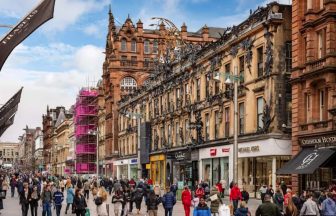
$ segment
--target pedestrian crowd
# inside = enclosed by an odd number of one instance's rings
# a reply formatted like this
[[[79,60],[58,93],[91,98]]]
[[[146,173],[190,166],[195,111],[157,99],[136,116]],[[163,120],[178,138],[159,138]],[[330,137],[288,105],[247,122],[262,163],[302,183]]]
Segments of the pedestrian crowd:
[[[250,195],[243,186],[241,190],[236,182],[231,182],[229,186],[229,195],[228,212],[224,214],[224,194],[226,186],[220,182],[211,187],[205,182],[201,181],[193,191],[186,184],[181,192],[176,182],[166,188],[163,193],[160,186],[154,185],[152,179],[141,179],[137,181],[133,179],[99,178],[93,177],[87,179],[75,176],[64,177],[35,174],[12,173],[0,176],[0,210],[4,208],[2,200],[6,198],[6,194],[10,189],[10,196],[14,197],[17,193],[21,207],[22,216],[27,216],[29,212],[33,216],[37,216],[39,206],[42,211],[42,216],[51,216],[53,207],[57,216],[61,215],[64,200],[66,204],[64,214],[76,214],[76,216],[87,216],[91,214],[86,202],[91,196],[96,206],[95,210],[98,216],[109,216],[109,209],[112,204],[114,216],[125,216],[135,211],[138,216],[141,210],[146,212],[148,216],[158,216],[158,206],[162,205],[166,216],[172,216],[177,199],[181,200],[186,216],[220,216],[224,215],[245,216],[252,216],[248,206]],[[299,195],[286,186],[283,181],[274,190],[272,186],[263,185],[259,190],[262,203],[256,208],[255,216],[336,216],[336,184],[331,185],[328,190],[320,192],[304,191]],[[146,210],[140,209],[146,205]],[[108,202],[108,195],[112,197]]]

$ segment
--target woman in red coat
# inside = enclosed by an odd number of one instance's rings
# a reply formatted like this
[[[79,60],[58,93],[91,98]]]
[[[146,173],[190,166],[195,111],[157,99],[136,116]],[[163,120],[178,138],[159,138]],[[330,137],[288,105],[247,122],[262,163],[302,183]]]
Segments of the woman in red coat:
[[[185,186],[183,191],[181,195],[182,204],[183,204],[185,212],[185,216],[190,216],[190,211],[192,196],[191,192],[188,187],[189,186]]]

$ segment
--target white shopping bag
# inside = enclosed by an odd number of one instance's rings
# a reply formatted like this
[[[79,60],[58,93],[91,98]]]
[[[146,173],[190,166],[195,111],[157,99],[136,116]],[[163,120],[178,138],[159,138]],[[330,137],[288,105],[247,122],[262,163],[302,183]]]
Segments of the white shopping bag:
[[[230,210],[228,206],[224,204],[223,204],[219,206],[219,216],[230,216]]]

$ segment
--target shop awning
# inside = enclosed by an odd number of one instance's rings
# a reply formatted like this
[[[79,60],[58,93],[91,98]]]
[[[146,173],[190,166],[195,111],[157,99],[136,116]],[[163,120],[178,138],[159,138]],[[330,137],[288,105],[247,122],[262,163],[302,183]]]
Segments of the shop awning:
[[[291,160],[281,168],[277,170],[277,174],[311,174],[319,167],[323,164],[328,161],[328,159],[336,152],[333,150],[325,148],[324,149],[306,148],[305,148],[300,152]]]

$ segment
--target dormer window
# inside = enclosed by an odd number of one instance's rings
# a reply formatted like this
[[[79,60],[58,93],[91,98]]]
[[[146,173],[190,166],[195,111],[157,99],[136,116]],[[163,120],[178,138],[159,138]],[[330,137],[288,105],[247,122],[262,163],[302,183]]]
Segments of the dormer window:
[[[121,42],[121,51],[127,51],[127,43],[126,39],[122,39]]]

